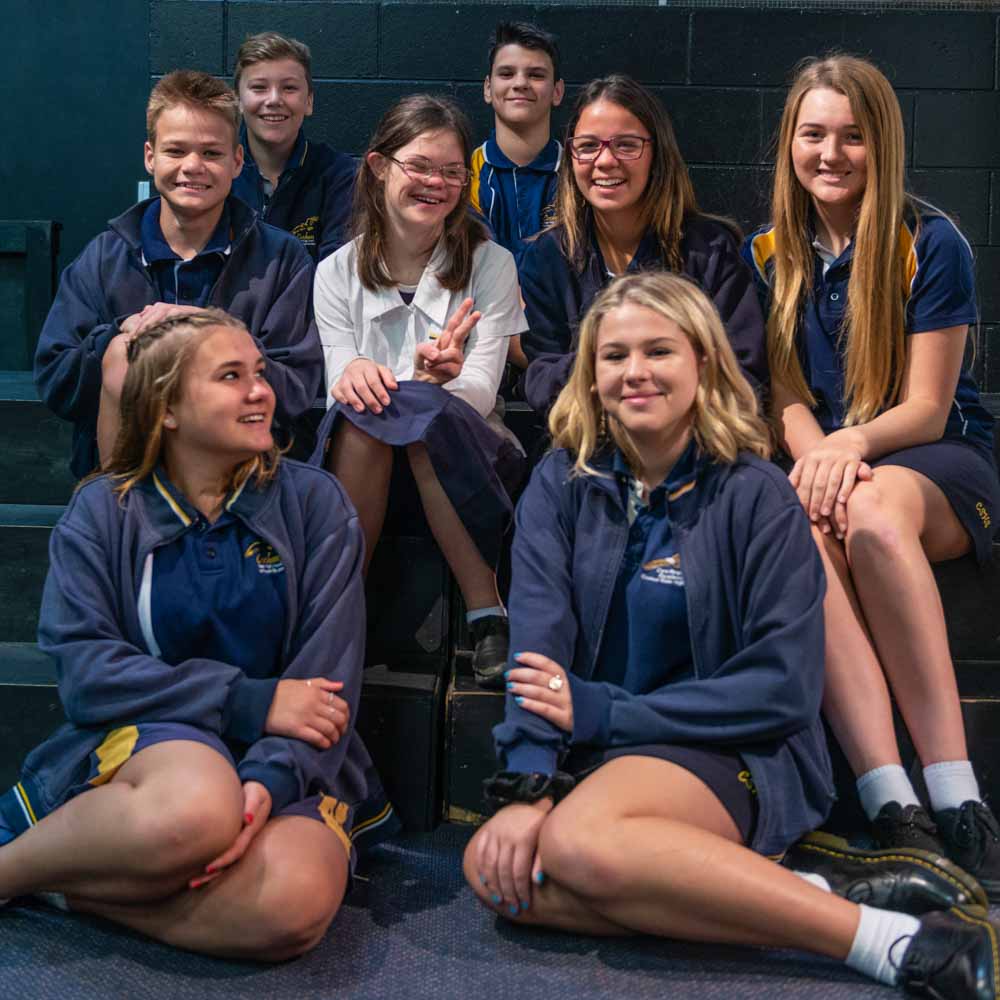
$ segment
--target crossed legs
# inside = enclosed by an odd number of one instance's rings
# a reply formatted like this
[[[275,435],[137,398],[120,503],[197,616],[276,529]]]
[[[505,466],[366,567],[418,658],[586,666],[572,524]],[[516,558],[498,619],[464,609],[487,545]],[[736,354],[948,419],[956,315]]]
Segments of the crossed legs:
[[[240,861],[202,889],[187,889],[188,881],[233,843],[241,827],[242,790],[237,774],[223,757],[207,746],[189,741],[173,741],[146,748],[122,766],[109,783],[78,795],[0,850],[0,896],[15,896],[45,890],[65,892],[73,909],[94,913],[175,946],[220,956],[278,961],[304,953],[320,941],[343,898],[348,872],[347,858],[339,839],[321,823],[301,817],[279,817],[268,822]]]

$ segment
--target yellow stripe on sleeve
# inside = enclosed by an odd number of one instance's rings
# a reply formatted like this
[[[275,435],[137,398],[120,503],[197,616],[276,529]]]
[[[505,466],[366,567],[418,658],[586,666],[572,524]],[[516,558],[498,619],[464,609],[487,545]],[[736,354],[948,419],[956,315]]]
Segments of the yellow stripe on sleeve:
[[[485,162],[485,145],[481,145],[473,153],[470,166],[471,172],[470,199],[473,208],[483,215],[480,203],[480,178],[482,169]]]

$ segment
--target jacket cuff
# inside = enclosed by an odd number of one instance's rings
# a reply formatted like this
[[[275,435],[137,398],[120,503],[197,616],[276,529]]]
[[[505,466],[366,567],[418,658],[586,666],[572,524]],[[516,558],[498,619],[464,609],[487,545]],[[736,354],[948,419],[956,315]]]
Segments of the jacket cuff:
[[[248,744],[255,742],[263,735],[264,727],[278,682],[278,678],[249,678],[244,676],[237,679],[231,688],[223,714],[223,735]]]
[[[602,746],[607,744],[610,725],[610,715],[611,697],[605,685],[589,682],[569,673],[570,691],[572,700],[573,718],[572,743],[577,744],[590,744]]]
[[[275,816],[283,809],[295,801],[298,796],[298,783],[294,775],[285,768],[278,765],[254,762],[239,765],[238,771],[241,782],[255,781],[265,786],[271,795],[271,817]]]
[[[553,748],[530,743],[518,743],[504,751],[504,770],[520,773],[531,773],[536,772],[548,775],[554,774],[557,769],[558,751]]]
[[[93,352],[98,358],[102,359],[108,348],[111,342],[121,331],[119,324],[127,317],[123,316],[111,323],[103,330],[100,333],[93,336],[92,344]]]

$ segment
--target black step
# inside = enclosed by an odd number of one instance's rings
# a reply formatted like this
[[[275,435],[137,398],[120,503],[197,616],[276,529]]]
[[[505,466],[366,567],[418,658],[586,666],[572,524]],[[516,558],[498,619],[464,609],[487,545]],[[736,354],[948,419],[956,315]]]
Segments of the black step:
[[[60,506],[2,504],[0,508],[0,639],[9,642],[34,642],[36,635],[38,616],[44,582],[48,566],[48,543],[52,527],[61,515],[64,508]]]
[[[3,430],[3,444],[0,448],[0,503],[25,504],[63,504],[70,498],[75,481],[69,470],[69,460],[71,449],[72,425],[54,416],[39,400],[30,372],[0,371],[0,426]]]

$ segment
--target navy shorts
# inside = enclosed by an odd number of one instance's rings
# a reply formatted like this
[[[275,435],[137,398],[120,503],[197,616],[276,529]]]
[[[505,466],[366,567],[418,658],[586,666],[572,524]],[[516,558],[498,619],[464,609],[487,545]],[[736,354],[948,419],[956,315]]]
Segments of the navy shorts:
[[[888,454],[871,463],[873,467],[894,466],[911,469],[922,474],[941,490],[970,537],[977,560],[981,565],[989,561],[1000,515],[1000,481],[992,454],[984,448],[958,439],[943,439],[936,442],[912,447]]]
[[[317,446],[310,460],[314,465],[324,465],[329,444],[340,418],[346,419],[373,438],[396,448],[421,442],[427,450],[439,480],[452,505],[488,565],[495,566],[499,558],[502,538],[512,516],[512,497],[526,474],[526,460],[515,438],[500,425],[493,427],[462,399],[434,384],[404,380],[390,395],[390,404],[379,415],[366,410],[359,414],[351,407],[333,403],[317,431]]]
[[[587,776],[609,761],[624,756],[646,756],[674,763],[696,776],[709,788],[730,814],[745,844],[751,843],[756,823],[758,806],[757,793],[749,769],[741,756],[735,752],[698,746],[652,744],[603,749],[580,747],[572,749],[562,767],[579,780]]]

